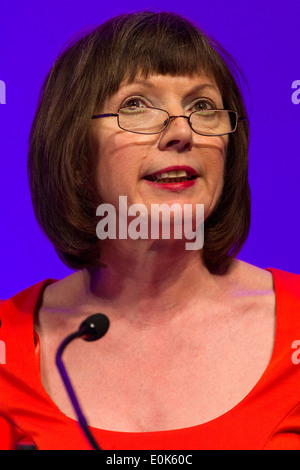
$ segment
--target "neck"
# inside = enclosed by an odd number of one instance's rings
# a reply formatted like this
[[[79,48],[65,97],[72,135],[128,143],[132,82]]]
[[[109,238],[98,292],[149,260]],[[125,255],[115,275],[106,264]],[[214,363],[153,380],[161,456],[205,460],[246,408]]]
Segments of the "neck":
[[[165,318],[179,314],[199,298],[199,292],[211,292],[215,290],[216,283],[214,277],[209,272],[203,262],[201,251],[186,251],[181,240],[173,242],[158,240],[150,244],[138,241],[110,243],[101,249],[101,260],[108,267],[100,269],[87,271],[88,275],[87,288],[94,297],[101,298],[101,302],[123,315],[131,315],[135,318],[141,317],[145,319],[151,317],[153,320],[156,314],[161,320],[162,311]]]

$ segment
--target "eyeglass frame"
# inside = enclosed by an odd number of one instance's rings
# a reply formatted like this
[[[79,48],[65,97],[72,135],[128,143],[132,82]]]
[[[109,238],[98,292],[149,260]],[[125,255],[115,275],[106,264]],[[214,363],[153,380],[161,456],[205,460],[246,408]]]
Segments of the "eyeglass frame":
[[[187,116],[183,115],[175,115],[171,116],[167,111],[161,108],[151,107],[147,109],[154,109],[159,110],[165,112],[168,116],[167,120],[167,124],[164,126],[162,130],[155,132],[148,133],[129,130],[124,128],[120,126],[119,117],[120,113],[120,109],[124,109],[125,108],[120,108],[117,113],[107,113],[96,115],[92,115],[91,119],[103,118],[108,117],[117,117],[117,121],[119,128],[125,131],[145,135],[153,135],[158,134],[162,132],[167,128],[170,123],[172,118],[176,118],[181,117],[187,119],[189,125],[193,132],[199,135],[211,137],[226,135],[233,133],[236,131],[239,122],[247,121],[245,117],[239,117],[237,112],[232,110],[220,109],[213,109],[210,111],[224,111],[236,114],[236,124],[234,129],[228,132],[221,134],[208,134],[200,133],[194,130],[191,124],[190,118],[194,114],[200,111],[194,111]],[[206,110],[209,111],[211,110]]]

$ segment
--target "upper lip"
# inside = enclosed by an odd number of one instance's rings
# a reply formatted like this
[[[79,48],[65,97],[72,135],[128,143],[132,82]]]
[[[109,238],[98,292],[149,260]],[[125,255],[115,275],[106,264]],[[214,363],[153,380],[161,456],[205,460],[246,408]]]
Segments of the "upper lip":
[[[193,168],[189,166],[185,165],[177,165],[175,166],[171,166],[155,171],[154,172],[145,174],[144,177],[149,176],[154,176],[158,174],[165,173],[170,171],[174,171],[185,170],[189,175],[194,176],[198,176],[198,175],[197,171]]]

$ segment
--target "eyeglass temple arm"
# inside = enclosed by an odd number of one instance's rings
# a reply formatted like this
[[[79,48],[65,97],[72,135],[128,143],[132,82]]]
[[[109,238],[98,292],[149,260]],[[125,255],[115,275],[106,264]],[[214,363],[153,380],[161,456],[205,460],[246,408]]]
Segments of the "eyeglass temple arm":
[[[93,119],[105,117],[116,116],[118,116],[118,114],[110,113],[105,114],[93,115],[92,118]]]
[[[245,121],[246,121],[246,118],[244,117],[238,117],[238,122]]]

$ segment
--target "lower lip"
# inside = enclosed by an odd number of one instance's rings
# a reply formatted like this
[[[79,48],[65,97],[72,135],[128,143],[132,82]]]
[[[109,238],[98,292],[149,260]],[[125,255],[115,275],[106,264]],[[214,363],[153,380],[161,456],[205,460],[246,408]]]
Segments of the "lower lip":
[[[178,192],[193,186],[196,182],[197,178],[195,178],[195,179],[182,182],[170,183],[158,183],[150,181],[145,179],[144,181],[150,185],[160,189],[171,191]]]

